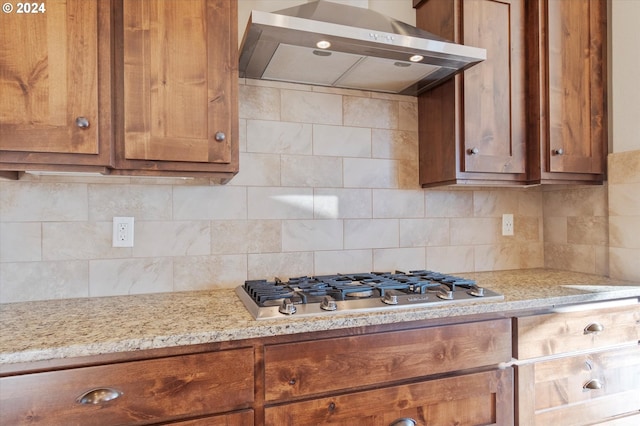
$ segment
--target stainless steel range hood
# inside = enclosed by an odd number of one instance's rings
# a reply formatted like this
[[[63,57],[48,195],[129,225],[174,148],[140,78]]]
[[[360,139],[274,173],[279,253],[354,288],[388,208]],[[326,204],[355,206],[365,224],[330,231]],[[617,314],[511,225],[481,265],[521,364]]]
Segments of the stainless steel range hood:
[[[486,49],[461,45],[440,38],[432,34],[368,9],[321,0],[274,12],[252,11],[241,47],[239,67],[241,77],[409,95],[417,95],[437,85],[459,72],[486,59]]]

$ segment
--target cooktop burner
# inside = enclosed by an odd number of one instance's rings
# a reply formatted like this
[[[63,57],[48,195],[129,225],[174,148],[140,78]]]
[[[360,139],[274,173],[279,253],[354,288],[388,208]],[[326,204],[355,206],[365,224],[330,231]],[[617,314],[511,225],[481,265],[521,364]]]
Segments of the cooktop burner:
[[[459,277],[426,270],[415,270],[407,273],[399,271],[392,272],[379,272],[296,277],[284,282],[276,277],[273,281],[263,280],[247,280],[243,286],[236,287],[236,293],[255,319],[265,319],[354,312],[358,311],[371,312],[403,307],[423,307],[455,303],[472,302],[503,299],[502,295],[478,286],[475,281]]]

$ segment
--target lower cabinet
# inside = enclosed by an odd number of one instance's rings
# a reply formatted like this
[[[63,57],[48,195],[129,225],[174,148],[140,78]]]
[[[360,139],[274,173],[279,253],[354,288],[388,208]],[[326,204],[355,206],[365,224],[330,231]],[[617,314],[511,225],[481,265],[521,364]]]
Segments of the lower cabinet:
[[[322,424],[341,425],[492,425],[513,425],[513,406],[512,391],[513,371],[508,368],[503,370],[496,370],[401,385],[367,391],[351,393],[265,408],[265,424],[271,426],[282,425],[313,426]]]
[[[519,426],[550,425],[574,426],[595,425],[623,426],[640,424],[640,333],[640,306],[637,299],[630,299],[613,305],[595,303],[549,313],[514,318],[514,354],[518,359],[516,368],[516,422]]]
[[[136,425],[165,424],[170,421],[193,418],[201,418],[221,413],[225,415],[181,423],[185,425],[242,425],[251,424],[253,417],[251,409],[254,397],[253,352],[251,348],[239,349],[126,362],[12,376],[0,378],[0,425],[45,425],[49,426],[92,425]],[[236,415],[232,411],[246,410]]]

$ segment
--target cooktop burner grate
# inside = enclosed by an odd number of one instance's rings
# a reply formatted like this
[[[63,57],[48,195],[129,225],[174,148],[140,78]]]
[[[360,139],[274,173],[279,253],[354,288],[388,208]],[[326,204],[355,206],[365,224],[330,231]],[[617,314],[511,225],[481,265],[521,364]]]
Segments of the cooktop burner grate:
[[[255,319],[278,318],[289,316],[305,316],[363,311],[377,311],[402,307],[411,307],[436,306],[445,304],[503,299],[501,295],[478,286],[474,280],[426,270],[414,270],[407,273],[399,271],[392,272],[380,272],[293,277],[286,281],[276,278],[272,281],[264,280],[247,280],[244,285],[237,288],[236,293]]]

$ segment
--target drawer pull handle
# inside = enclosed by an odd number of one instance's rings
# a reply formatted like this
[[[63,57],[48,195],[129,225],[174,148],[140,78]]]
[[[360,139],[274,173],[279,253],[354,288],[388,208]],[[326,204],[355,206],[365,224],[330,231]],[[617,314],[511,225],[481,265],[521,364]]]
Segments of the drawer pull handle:
[[[124,393],[112,388],[97,388],[86,392],[76,399],[78,403],[87,405],[92,404],[96,405],[101,404],[118,398]]]
[[[604,331],[604,326],[600,323],[595,322],[586,326],[584,330],[584,334],[593,334],[598,333]]]
[[[389,425],[392,426],[417,426],[417,422],[414,419],[410,418],[400,418],[395,420]]]
[[[596,379],[592,379],[583,385],[583,389],[588,390],[595,390],[600,389],[604,386],[603,385],[600,381]]]

